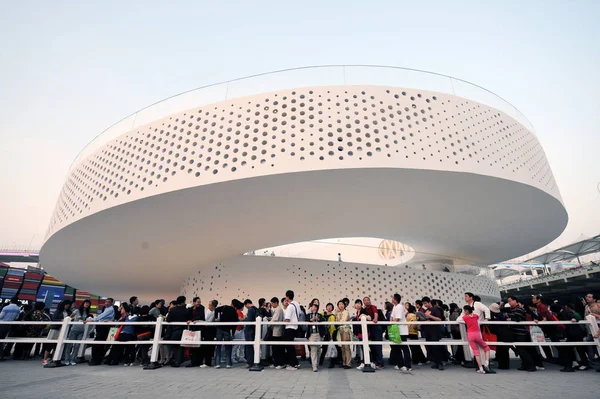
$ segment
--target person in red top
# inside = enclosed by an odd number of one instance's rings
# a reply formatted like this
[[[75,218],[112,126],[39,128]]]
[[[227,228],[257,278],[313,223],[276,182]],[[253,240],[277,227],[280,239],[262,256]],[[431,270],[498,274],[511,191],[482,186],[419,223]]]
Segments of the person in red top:
[[[232,352],[232,363],[246,363],[245,355],[244,351],[245,347],[244,345],[234,345]],[[245,321],[245,316],[243,312],[244,304],[237,299],[234,305],[239,321]],[[244,325],[238,325],[235,332],[234,336],[234,340],[241,341],[245,341],[244,333],[243,331]]]
[[[463,308],[463,314],[458,317],[457,321],[466,323],[467,335],[468,341],[479,368],[476,373],[483,374],[496,373],[489,368],[490,352],[490,348],[484,341],[481,334],[481,330],[479,324],[479,316],[473,313],[474,308],[466,304]],[[483,365],[480,357],[479,348],[483,349],[485,353],[485,364]]]
[[[365,312],[371,319],[375,325],[368,327],[369,335],[369,339],[373,341],[383,341],[383,331],[382,326],[376,324],[379,320],[379,315],[377,307],[372,304],[369,297],[364,297],[363,300]],[[371,359],[373,363],[375,363],[377,369],[384,369],[383,360],[382,345],[370,345]],[[380,320],[385,322],[387,320]]]
[[[548,306],[543,303],[541,295],[534,295],[532,298],[532,302],[536,309],[538,317],[538,321],[558,321],[558,318],[549,310]],[[559,342],[561,337],[561,333],[564,329],[564,325],[552,325],[550,326],[541,326],[542,330],[552,342]],[[553,357],[553,352],[551,346],[541,346],[546,356],[547,360],[551,360]],[[565,357],[563,352],[567,348],[559,346],[557,349],[560,359],[561,355]]]

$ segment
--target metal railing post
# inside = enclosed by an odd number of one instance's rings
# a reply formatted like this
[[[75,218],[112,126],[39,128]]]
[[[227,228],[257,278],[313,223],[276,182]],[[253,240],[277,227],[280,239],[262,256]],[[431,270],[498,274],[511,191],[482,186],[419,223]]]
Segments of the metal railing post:
[[[81,342],[78,350],[77,361],[78,362],[84,363],[85,361],[85,351],[86,347],[85,342],[87,340],[89,333],[90,325],[86,324],[84,326],[84,330],[83,334],[82,339],[83,342]]]
[[[368,329],[366,317],[367,316],[363,315],[360,320],[361,324],[362,340],[362,345],[364,365],[363,372],[375,372],[375,368],[372,367],[369,349]]]
[[[152,351],[151,356],[150,363],[142,369],[147,370],[154,370],[159,368],[162,366],[158,363],[158,359],[160,347],[160,343],[162,332],[162,327],[163,317],[159,316],[155,324],[155,329],[152,346]]]
[[[260,364],[260,352],[261,344],[260,346],[261,338],[261,325],[262,319],[260,316],[256,318],[254,335],[255,335],[253,344],[254,348],[254,355],[253,366],[249,368],[249,371],[262,371],[263,367]]]
[[[64,348],[64,341],[68,335],[69,325],[71,318],[67,316],[63,320],[60,331],[59,332],[58,341],[55,348],[52,362],[48,363],[49,364],[44,365],[44,368],[52,368],[64,366],[61,360]]]
[[[471,352],[470,345],[468,344],[467,333],[465,324],[461,323],[457,326],[459,326],[459,329],[461,340],[466,343],[462,344],[465,361],[470,362],[474,360],[472,355]]]

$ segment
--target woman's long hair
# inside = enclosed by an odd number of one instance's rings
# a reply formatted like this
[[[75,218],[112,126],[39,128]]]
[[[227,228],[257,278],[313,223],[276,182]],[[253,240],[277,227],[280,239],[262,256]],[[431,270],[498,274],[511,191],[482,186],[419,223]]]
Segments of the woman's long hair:
[[[79,311],[79,313],[82,319],[86,319],[89,315],[89,314],[91,307],[91,301],[87,299],[80,304],[80,305],[78,309]],[[87,309],[83,306],[86,302],[90,304],[90,308],[89,306]]]
[[[72,301],[68,300],[64,300],[60,302],[57,307],[56,312],[64,312],[67,305],[72,305]]]

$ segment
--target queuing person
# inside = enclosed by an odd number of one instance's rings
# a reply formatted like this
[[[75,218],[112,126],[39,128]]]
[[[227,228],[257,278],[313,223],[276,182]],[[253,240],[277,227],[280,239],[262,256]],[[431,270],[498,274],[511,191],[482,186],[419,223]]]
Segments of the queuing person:
[[[135,361],[135,345],[113,345],[110,354],[109,360],[107,364],[114,366],[119,365],[121,358],[124,358],[124,366],[132,366]],[[120,332],[118,336],[115,340],[118,342],[128,342],[137,340],[137,336],[135,333],[136,325],[124,324],[120,328]],[[132,314],[132,308],[127,302],[122,302],[119,308],[120,317],[118,321],[123,322],[132,322],[137,321],[139,315]]]
[[[565,333],[567,342],[580,342],[585,340],[586,336],[586,330],[584,326],[579,324],[577,325],[569,324],[565,326]],[[559,320],[569,320],[573,323],[582,321],[581,315],[576,312],[574,304],[566,304],[560,311],[558,315]],[[589,370],[590,366],[587,350],[586,346],[576,345],[575,349],[579,357],[578,369],[581,371]]]
[[[79,307],[73,311],[70,317],[75,322],[82,322],[91,317],[90,313],[91,301],[87,299],[82,301]],[[74,344],[66,344],[64,350],[65,364],[75,366],[77,363],[78,354],[80,343]],[[80,340],[84,338],[85,324],[73,324],[69,332],[68,339],[71,340]]]
[[[24,321],[42,322],[44,319],[44,312],[43,312],[45,304],[42,302],[36,302],[34,305],[33,310],[27,313],[24,318]],[[39,338],[44,327],[43,325],[25,325],[25,336],[28,338]],[[31,350],[34,344],[32,343],[22,343],[22,353],[21,357],[24,361],[30,359]],[[17,349],[14,351],[18,353]]]
[[[323,321],[323,316],[318,312],[319,308],[318,302],[313,302],[310,308],[310,312],[306,316],[306,321],[313,323],[307,327],[307,338],[309,342],[320,342],[325,336],[325,327],[317,324]],[[314,345],[310,345],[309,348],[311,360],[312,368],[314,372],[318,371],[321,346]]]
[[[443,321],[443,314],[440,308],[432,305],[432,300],[428,297],[423,297],[422,300],[425,318],[430,321]],[[444,369],[443,361],[444,355],[444,348],[439,345],[427,345],[427,351],[431,356],[434,363],[431,368],[443,371]],[[438,325],[429,325],[425,324],[421,325],[421,332],[427,342],[438,342],[441,340],[442,336],[441,330]]]
[[[186,296],[179,296],[176,301],[176,306],[171,309],[167,315],[166,321],[169,323],[174,322],[188,322],[188,313],[186,309]],[[183,353],[183,349],[180,344],[171,344],[172,357],[171,367],[180,367],[184,360]],[[182,337],[185,327],[181,325],[174,325],[172,326],[168,326],[167,331],[167,339],[171,341],[180,341]]]
[[[342,342],[352,342],[352,329],[350,325],[346,324],[338,325],[336,331],[337,341]],[[345,302],[343,300],[338,302],[337,307],[335,314],[335,322],[341,322],[350,321],[350,315],[346,308]],[[342,356],[343,365],[341,366],[345,369],[351,369],[352,353],[351,348],[348,344],[346,345],[340,345]]]
[[[334,305],[331,303],[327,303],[324,311],[323,312],[323,322],[335,322]],[[322,340],[328,342],[332,341],[335,329],[335,327],[333,324],[325,325],[325,335]],[[328,352],[331,353],[330,351],[331,345],[325,345],[321,347],[321,353],[319,362],[319,366],[323,366],[325,358]],[[330,358],[330,368],[333,368],[335,365],[335,358]]]
[[[162,307],[164,303],[164,300],[158,300],[154,301],[151,305],[150,311],[149,312],[149,316],[150,316],[156,319],[162,315],[161,310]]]
[[[129,303],[130,307],[132,310],[139,306],[139,300],[137,296],[131,296],[129,300]]]
[[[511,342],[514,336],[510,326],[503,324],[492,324],[490,327],[492,333],[496,335],[498,341],[505,342]],[[510,366],[510,358],[509,353],[510,347],[505,345],[498,345],[496,348],[496,360],[498,364],[497,369],[508,370]],[[502,322],[507,321],[507,314],[503,312],[499,304],[494,303],[489,306],[491,317],[491,321]]]
[[[453,356],[455,364],[464,364],[465,360],[464,353],[462,345],[453,345]],[[455,303],[451,303],[449,306],[449,315],[448,317],[449,321],[455,321],[459,318],[461,314],[461,310],[459,306]],[[455,339],[460,340],[461,338],[460,330],[458,325],[450,325],[450,333],[452,338]]]
[[[245,354],[245,345],[239,344],[233,345],[232,354],[232,362],[239,363],[246,363]],[[236,299],[234,303],[237,315],[238,321],[245,321],[245,316],[243,313],[244,304],[240,301]],[[240,324],[236,327],[233,339],[236,341],[244,341],[244,326]]]
[[[192,322],[205,321],[205,307],[201,303],[201,299],[198,297],[194,297],[192,301],[192,307],[187,310],[187,319],[188,325]],[[199,367],[201,363],[200,361],[202,346],[190,348],[190,356],[191,360],[185,367]],[[192,331],[201,331],[201,327],[191,326],[187,327]]]
[[[101,313],[91,319],[92,322],[114,322],[115,314],[113,306],[114,302],[114,298],[107,298],[105,301],[104,308]],[[92,355],[91,360],[87,363],[91,366],[101,365],[106,349],[104,344],[94,344],[92,347]],[[95,341],[106,341],[110,331],[111,326],[96,325],[95,330]]]
[[[70,300],[64,300],[59,303],[51,321],[55,322],[59,322],[63,321],[65,317],[67,317],[72,313],[70,312],[72,303]],[[58,339],[62,326],[59,324],[53,324],[50,329],[48,336],[48,340],[54,340]],[[44,365],[48,364],[48,359],[51,353],[56,347],[56,343],[46,343],[44,349],[44,357],[42,363]]]
[[[366,312],[363,307],[363,303],[359,298],[355,302],[354,307],[355,311],[354,316],[351,317],[351,320],[356,321],[360,321],[363,315],[368,321],[371,321],[370,317],[368,317]],[[356,345],[356,355],[357,361],[361,364],[356,368],[359,370],[363,370],[365,366],[364,359],[364,354],[362,350],[363,349],[362,345]],[[358,339],[359,342],[363,340],[362,328],[361,325],[353,325],[352,328],[354,334]]]
[[[413,365],[423,365],[427,361],[420,344],[417,343],[416,345],[410,344],[409,348],[412,355],[411,359]],[[408,326],[408,338],[410,341],[414,340],[419,341],[419,334],[420,326],[417,324],[413,324]],[[406,322],[414,322],[418,321],[416,307],[412,305],[410,305],[406,317]]]
[[[214,354],[215,350],[215,345],[210,344],[206,345],[202,344],[201,349],[200,363],[199,367],[204,368],[211,367]],[[212,300],[208,303],[208,307],[205,311],[205,321],[209,323],[214,323],[216,320],[216,308],[218,304],[218,300]],[[213,342],[216,337],[216,327],[212,326],[204,326],[201,331],[202,331],[201,339],[202,341]]]
[[[458,317],[457,321],[466,323],[467,338],[472,351],[477,363],[478,367],[477,373],[482,374],[496,374],[490,367],[490,348],[483,340],[479,323],[479,315],[474,313],[474,308],[466,304],[463,308],[463,313]],[[479,348],[481,348],[485,353],[485,360],[483,364],[480,357]]]
[[[489,308],[482,303],[481,304],[480,298],[476,296],[470,292],[465,292],[464,297],[466,304],[470,306],[474,309],[473,313],[477,315],[480,320],[489,320],[491,316]]]
[[[542,300],[542,295],[534,295],[532,298],[532,305],[535,309],[537,314],[537,321],[558,321],[558,319]],[[540,326],[545,335],[553,342],[559,342],[564,332],[564,325],[547,325],[543,326]],[[552,361],[553,357],[552,346],[543,346],[542,348],[548,361]],[[559,357],[565,359],[567,355],[564,352],[565,347],[561,346],[556,347]]]
[[[5,322],[10,322],[15,321],[18,317],[20,313],[19,301],[17,297],[12,297],[9,304],[3,307],[0,313],[0,321]],[[0,324],[0,339],[5,339],[9,333],[11,328],[11,324]],[[4,359],[5,355],[4,354],[4,343],[0,343],[0,359]]]
[[[294,299],[294,291],[288,290],[285,295],[287,306],[285,310],[284,319],[286,323],[284,331],[284,341],[294,341],[298,327],[299,316],[300,312],[299,305]],[[296,355],[294,345],[290,344],[285,346],[285,351],[287,363],[288,365],[287,370],[296,370],[300,367]]]
[[[242,368],[250,368],[254,363],[254,347],[253,343],[255,339],[256,330],[256,326],[251,324],[245,324],[244,327],[244,338],[246,342],[252,342],[252,344],[245,344],[245,357],[247,364]],[[244,306],[247,311],[245,321],[250,322],[255,322],[259,314],[258,308],[253,305],[252,299],[246,299],[244,302]]]
[[[231,305],[224,305],[220,306],[215,309],[215,318],[218,322],[229,323],[239,321],[239,317],[237,312],[236,307],[240,301],[236,299],[232,299]],[[232,368],[232,345],[217,345],[215,349],[215,368],[217,369],[221,368],[221,363],[222,357],[221,357],[223,346],[225,354],[224,359],[226,363],[226,368]],[[236,325],[227,324],[216,327],[216,341],[221,342],[229,342],[233,340],[233,334],[236,329]]]
[[[377,325],[378,321],[387,321],[385,320],[379,320],[379,312],[377,307],[372,304],[370,297],[367,296],[363,298],[365,312],[374,324],[369,326],[369,340],[379,342],[383,342],[383,330],[381,325]],[[382,344],[375,344],[369,346],[372,358],[371,359],[373,363],[375,363],[377,369],[381,369],[384,367],[383,356],[383,348]]]
[[[140,324],[135,326],[135,332],[137,340],[141,342],[147,342],[153,339],[155,329],[153,325],[143,323],[147,322],[154,323],[157,319],[150,315],[150,306],[142,306],[139,310],[139,316],[137,320]],[[150,361],[148,353],[150,349],[151,345],[147,343],[138,345],[138,356],[141,361],[141,365],[145,366],[149,365]]]
[[[526,320],[526,314],[524,309],[518,305],[518,298],[514,296],[508,296],[508,303],[510,307],[506,315],[506,321],[510,321],[521,322]],[[524,346],[515,346],[521,362],[521,366],[517,370],[532,372],[537,370],[530,350]],[[525,325],[514,324],[510,325],[512,339],[508,342],[531,342],[528,328]]]
[[[283,322],[284,318],[284,306],[286,306],[286,298],[281,298],[281,305],[278,297],[273,297],[270,302],[273,311],[273,315],[270,321],[277,322]],[[282,369],[285,365],[285,348],[281,345],[273,345],[273,367],[276,369]],[[272,341],[283,341],[284,325],[272,325]]]
[[[396,370],[407,371],[412,371],[411,356],[409,346],[404,343],[408,340],[409,332],[407,324],[400,324],[399,326],[400,335],[404,344],[401,345],[392,345],[390,357]],[[401,302],[401,294],[395,293],[391,299],[392,303],[394,306],[391,314],[390,321],[395,322],[400,322],[402,323],[406,321],[405,309]]]

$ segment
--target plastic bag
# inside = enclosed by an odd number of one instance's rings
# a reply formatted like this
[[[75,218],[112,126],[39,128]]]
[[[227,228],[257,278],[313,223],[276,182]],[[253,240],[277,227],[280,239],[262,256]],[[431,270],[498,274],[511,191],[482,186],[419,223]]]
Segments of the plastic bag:
[[[200,347],[200,344],[190,344],[186,342],[195,341],[201,341],[201,331],[194,331],[187,329],[189,330],[184,330],[181,339],[181,347],[190,348],[196,348]]]
[[[541,343],[545,342],[545,337],[543,332],[539,326],[533,326],[530,330],[531,342]]]
[[[402,340],[399,329],[399,325],[395,324],[393,324],[387,326],[387,333],[389,341],[399,344],[400,343],[402,343]]]

